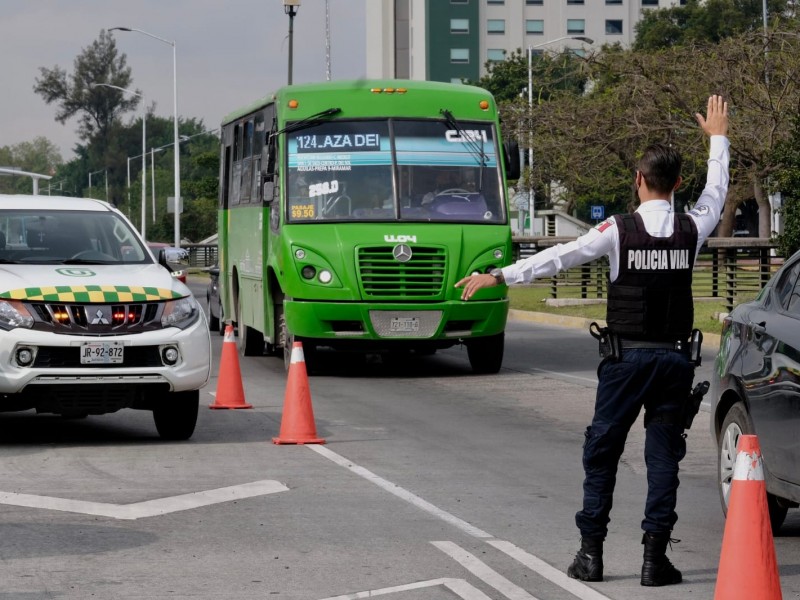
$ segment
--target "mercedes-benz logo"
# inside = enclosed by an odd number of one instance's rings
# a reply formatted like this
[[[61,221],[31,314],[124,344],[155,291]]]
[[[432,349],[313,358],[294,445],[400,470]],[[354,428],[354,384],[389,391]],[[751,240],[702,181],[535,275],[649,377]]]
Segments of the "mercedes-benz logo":
[[[404,244],[399,244],[394,247],[392,253],[394,258],[399,262],[404,263],[409,261],[412,257],[412,250],[408,245]]]

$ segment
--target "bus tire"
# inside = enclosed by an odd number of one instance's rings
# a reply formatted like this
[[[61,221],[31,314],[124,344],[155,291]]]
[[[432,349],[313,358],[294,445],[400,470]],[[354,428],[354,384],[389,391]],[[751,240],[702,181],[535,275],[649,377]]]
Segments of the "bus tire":
[[[160,397],[153,409],[153,415],[156,428],[161,438],[165,440],[188,440],[192,435],[195,428],[198,414],[199,398],[199,390],[167,393]]]
[[[504,333],[500,333],[492,336],[480,337],[469,340],[466,342],[469,361],[473,371],[476,374],[493,374],[498,373],[502,365],[504,350]]]
[[[281,307],[278,312],[278,341],[283,353],[284,365],[286,371],[288,372],[291,362],[291,356],[294,339],[294,335],[289,332],[286,323],[285,314],[281,304]]]
[[[241,356],[260,356],[264,354],[265,343],[264,338],[262,333],[244,324],[242,316],[241,296],[239,296],[238,301],[237,319],[238,325],[238,338],[237,345]]]

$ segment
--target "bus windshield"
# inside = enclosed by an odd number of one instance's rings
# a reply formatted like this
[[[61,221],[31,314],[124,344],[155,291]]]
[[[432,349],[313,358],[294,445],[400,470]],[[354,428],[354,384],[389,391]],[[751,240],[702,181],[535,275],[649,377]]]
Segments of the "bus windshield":
[[[288,156],[287,218],[291,222],[369,221],[402,221],[461,222],[495,224],[506,223],[496,140],[492,123],[483,122],[455,122],[452,118],[447,120],[413,120],[401,119],[348,121],[338,120],[307,127],[287,134]]]

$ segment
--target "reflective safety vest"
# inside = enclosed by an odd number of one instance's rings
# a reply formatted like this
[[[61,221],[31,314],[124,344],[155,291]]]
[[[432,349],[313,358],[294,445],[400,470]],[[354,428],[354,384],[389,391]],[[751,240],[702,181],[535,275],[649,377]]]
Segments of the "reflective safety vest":
[[[626,215],[615,215],[620,240],[619,273],[615,281],[609,284],[607,307],[607,324],[611,331],[623,338],[632,340],[665,341],[686,340],[690,335],[693,323],[692,273],[698,238],[696,225],[689,215],[681,213],[674,214],[674,229],[671,237],[652,237],[646,230],[641,216],[635,213]]]

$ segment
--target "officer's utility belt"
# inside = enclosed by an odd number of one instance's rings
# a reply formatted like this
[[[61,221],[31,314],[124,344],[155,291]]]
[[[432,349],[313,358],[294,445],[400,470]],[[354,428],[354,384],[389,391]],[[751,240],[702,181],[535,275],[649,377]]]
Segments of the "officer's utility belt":
[[[596,322],[592,322],[589,329],[591,334],[599,343],[599,353],[602,358],[609,358],[617,360],[622,357],[625,350],[642,349],[665,349],[685,353],[696,367],[701,364],[701,358],[702,332],[696,329],[691,332],[690,339],[664,342],[625,339],[612,332],[608,327],[601,328]]]

